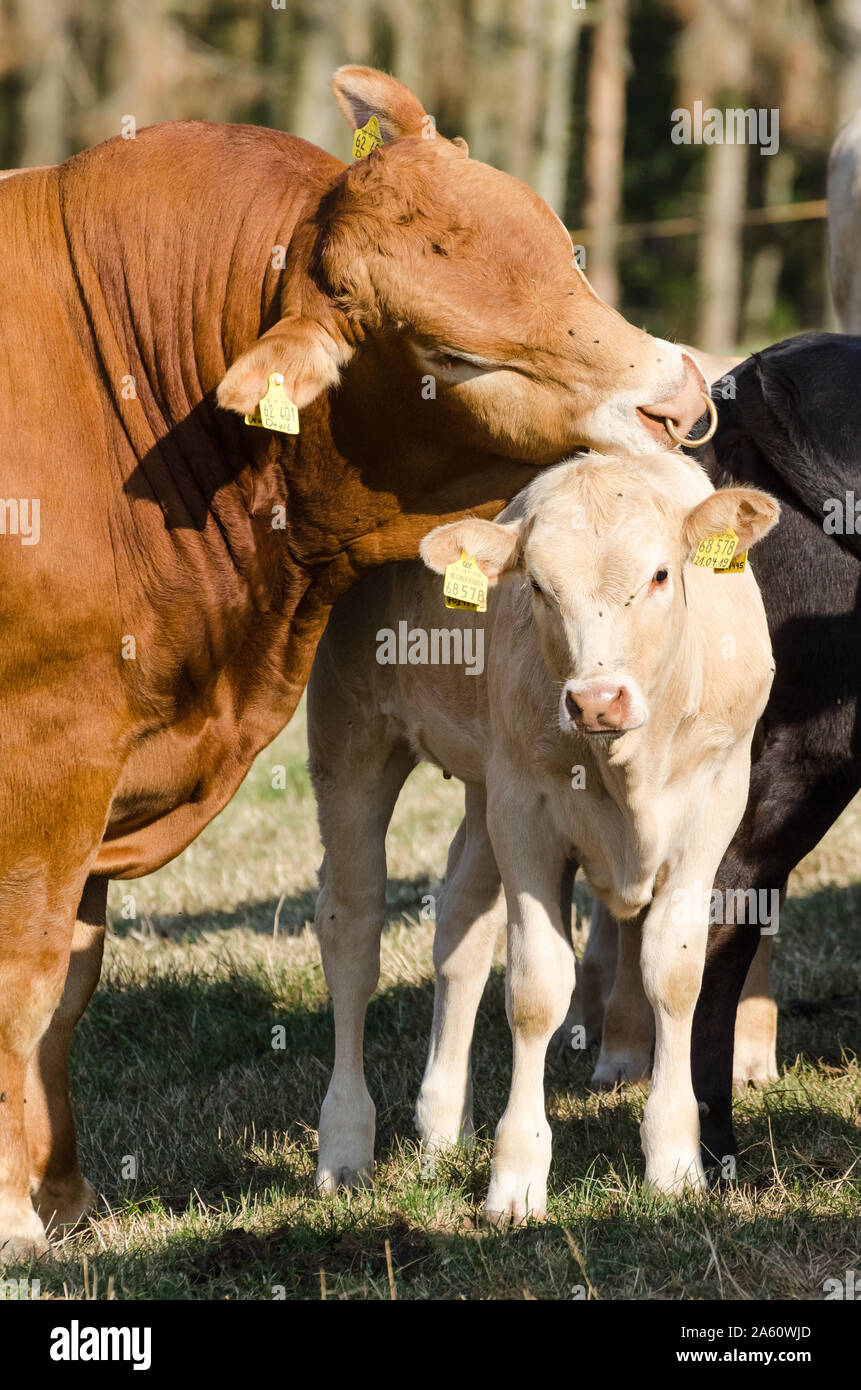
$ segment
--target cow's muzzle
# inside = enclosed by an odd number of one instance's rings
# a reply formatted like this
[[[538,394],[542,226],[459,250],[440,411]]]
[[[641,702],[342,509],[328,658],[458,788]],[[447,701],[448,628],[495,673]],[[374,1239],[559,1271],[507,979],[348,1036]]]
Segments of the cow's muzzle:
[[[638,407],[638,413],[649,431],[658,438],[669,439],[676,446],[698,447],[713,438],[717,423],[717,413],[708,391],[708,385],[702,372],[692,357],[686,353],[681,353],[684,375],[680,387],[675,396]],[[702,416],[704,400],[711,416],[709,431],[698,439],[691,438],[690,433]]]
[[[619,734],[641,726],[647,717],[644,701],[634,681],[623,682],[603,679],[568,681],[563,689],[560,714],[563,727],[589,734]]]
[[[671,418],[665,417],[665,427],[667,432],[677,445],[681,445],[691,448],[697,448],[707,443],[714,437],[718,424],[718,415],[717,408],[710,394],[702,390],[701,395],[705,403],[709,419],[708,429],[704,434],[696,438],[690,437],[685,438],[678,433]]]

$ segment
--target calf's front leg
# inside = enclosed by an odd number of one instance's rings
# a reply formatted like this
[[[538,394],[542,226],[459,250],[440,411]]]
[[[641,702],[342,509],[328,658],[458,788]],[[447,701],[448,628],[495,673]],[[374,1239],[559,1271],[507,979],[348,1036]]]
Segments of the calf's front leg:
[[[754,958],[750,966],[739,1003],[734,1034],[733,1073],[733,1088],[739,1090],[752,1086],[760,1088],[778,1079],[776,1052],[778,1009],[769,984],[774,935],[762,934]]]
[[[486,830],[484,788],[466,786],[466,815],[452,844],[434,942],[435,987],[433,1023],[427,1065],[417,1101],[415,1122],[428,1155],[471,1139],[474,1134],[470,1053],[477,1009],[490,971],[496,939],[505,919],[505,904],[498,870]]]
[[[508,959],[506,985],[506,1007],[513,1040],[513,1072],[508,1104],[496,1130],[490,1186],[484,1210],[485,1219],[495,1224],[546,1216],[548,1174],[551,1160],[551,1135],[544,1104],[544,1067],[548,1042],[565,1017],[574,982],[574,955],[562,915],[560,887],[565,873],[567,847],[543,818],[538,804],[523,806],[521,782],[516,802],[498,794],[489,800],[488,823],[495,856],[502,875],[508,909]]]
[[[673,873],[653,901],[643,925],[641,960],[643,986],[654,1011],[656,1039],[650,1092],[640,1130],[646,1162],[645,1181],[650,1188],[676,1194],[686,1187],[704,1188],[706,1180],[700,1154],[699,1114],[692,1082],[690,1054],[693,1017],[701,983],[708,930],[708,907],[702,902],[702,892],[690,886],[698,882],[696,874]],[[710,877],[700,879],[710,884]]]
[[[641,954],[642,916],[629,920],[617,922],[608,916],[611,929],[618,933],[618,948],[614,981],[604,1014],[600,1053],[592,1079],[592,1086],[598,1088],[639,1081],[648,1078],[654,1030],[653,1013],[643,988],[640,962]]]

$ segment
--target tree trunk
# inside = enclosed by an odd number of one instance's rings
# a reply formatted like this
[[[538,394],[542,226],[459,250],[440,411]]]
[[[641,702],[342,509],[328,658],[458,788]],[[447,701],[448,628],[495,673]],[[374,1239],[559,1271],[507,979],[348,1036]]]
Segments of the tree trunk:
[[[22,167],[57,163],[68,155],[68,121],[70,97],[65,67],[69,42],[68,17],[65,0],[43,0],[39,5],[20,0],[18,7],[18,31],[23,61],[23,93],[19,107],[20,139],[17,159]]]
[[[618,274],[618,225],[621,213],[626,109],[627,37],[627,0],[604,0],[600,18],[595,28],[587,91],[587,125],[584,163],[586,183],[584,220],[592,235],[587,258],[588,276],[597,293],[609,303],[617,305],[619,297]]]
[[[721,143],[707,146],[706,183],[702,206],[704,225],[699,244],[700,315],[697,343],[704,351],[720,353],[732,351],[738,335],[742,279],[742,231],[746,197],[748,148],[746,144]]]
[[[545,24],[547,61],[544,111],[535,178],[535,188],[561,218],[565,218],[570,150],[575,56],[581,30],[583,11],[571,9],[570,0],[552,0]]]

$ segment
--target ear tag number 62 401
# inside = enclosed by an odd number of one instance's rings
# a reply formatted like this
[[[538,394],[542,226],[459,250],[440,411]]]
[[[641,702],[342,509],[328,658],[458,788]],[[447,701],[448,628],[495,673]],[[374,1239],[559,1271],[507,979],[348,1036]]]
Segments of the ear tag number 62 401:
[[[298,408],[286,395],[283,384],[284,379],[282,373],[274,373],[269,376],[267,393],[262,398],[254,415],[246,414],[244,418],[246,424],[294,435],[299,433],[299,415]]]

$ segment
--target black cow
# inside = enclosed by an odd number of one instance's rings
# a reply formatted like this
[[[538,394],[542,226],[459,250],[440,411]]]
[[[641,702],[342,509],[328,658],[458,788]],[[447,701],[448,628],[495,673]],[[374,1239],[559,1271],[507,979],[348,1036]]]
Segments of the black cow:
[[[721,864],[715,886],[720,890],[783,890],[792,869],[814,847],[861,786],[861,737],[856,716],[861,672],[861,337],[811,332],[777,344],[753,356],[734,369],[735,400],[719,400],[719,424],[709,470],[716,485],[749,484],[765,489],[781,501],[781,524],[756,547],[755,568],[768,619],[776,661],[776,675],[755,748],[749,798],[744,818]],[[711,927],[703,983],[695,1018],[692,1048],[693,1080],[701,1111],[703,1153],[712,1164],[735,1151],[731,1112],[734,1019],[743,982],[759,941],[759,927],[732,922]],[[827,534],[824,521],[845,514],[851,512],[841,534]],[[858,535],[855,531],[854,495],[859,498]]]

